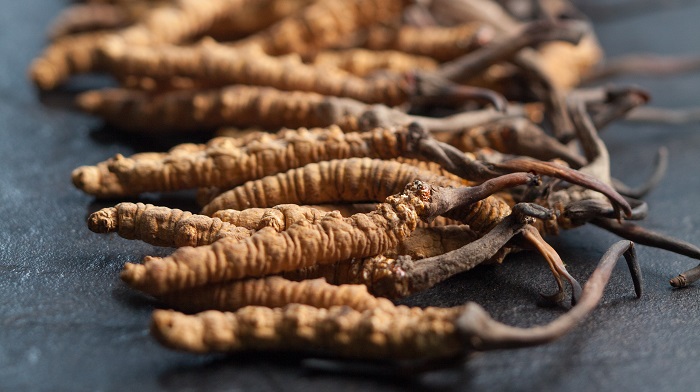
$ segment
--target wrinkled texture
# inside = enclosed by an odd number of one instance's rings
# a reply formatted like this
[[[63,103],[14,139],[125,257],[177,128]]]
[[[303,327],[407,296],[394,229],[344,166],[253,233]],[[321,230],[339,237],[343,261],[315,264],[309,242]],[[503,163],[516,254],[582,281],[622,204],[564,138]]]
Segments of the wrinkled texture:
[[[121,274],[122,279],[131,286],[151,294],[159,294],[212,283],[247,277],[257,277],[306,267],[315,264],[333,263],[340,260],[377,255],[396,246],[400,240],[407,237],[415,229],[418,218],[415,208],[423,202],[413,196],[387,197],[387,203],[380,204],[374,212],[367,214],[357,214],[345,219],[339,213],[329,213],[317,224],[297,224],[280,233],[270,228],[259,230],[250,237],[241,241],[224,238],[210,245],[196,248],[187,247],[176,250],[172,255],[162,258],[147,257],[142,264],[127,264]]]
[[[441,309],[437,308],[421,309],[417,308],[397,307],[389,311],[380,308],[359,312],[347,307],[334,307],[330,309],[320,309],[303,305],[290,305],[284,308],[246,307],[234,313],[210,311],[191,316],[171,311],[156,311],[153,316],[151,328],[152,333],[160,342],[169,347],[196,352],[208,352],[212,351],[229,352],[251,349],[267,350],[283,348],[301,350],[316,349],[344,357],[396,359],[437,358],[454,355],[462,350],[459,337],[453,324],[462,308]]]
[[[263,306],[271,308],[282,307],[291,303],[303,304],[319,308],[329,308],[333,306],[346,306],[359,311],[377,308],[391,310],[395,307],[389,300],[375,297],[368,293],[366,286],[344,284],[337,287],[327,283],[322,279],[313,279],[296,282],[291,281],[281,277],[268,277],[259,279],[249,279],[209,285],[167,294],[158,298],[174,308],[191,313],[207,310],[233,311],[246,306]]]
[[[119,155],[93,166],[83,166],[73,170],[72,177],[74,185],[89,194],[101,197],[111,197],[133,195],[153,191],[163,192],[194,188],[202,186],[229,188],[269,175],[283,172],[315,162],[362,156],[381,158],[392,158],[400,156],[407,149],[406,132],[380,129],[372,132],[345,134],[333,125],[324,133],[304,132],[288,132],[284,138],[267,142],[252,142],[240,147],[234,142],[229,144],[227,139],[219,138],[206,145],[186,145],[177,147],[168,154],[137,154],[129,158]]]

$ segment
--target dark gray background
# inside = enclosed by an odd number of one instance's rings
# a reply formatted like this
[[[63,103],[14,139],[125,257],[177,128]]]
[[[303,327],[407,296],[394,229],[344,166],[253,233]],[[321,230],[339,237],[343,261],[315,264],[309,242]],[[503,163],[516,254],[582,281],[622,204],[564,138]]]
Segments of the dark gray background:
[[[112,203],[97,203],[70,185],[70,171],[81,164],[93,164],[115,154],[166,148],[176,142],[132,138],[101,128],[100,121],[62,108],[66,93],[54,93],[41,98],[24,77],[28,63],[44,47],[44,27],[69,1],[26,0],[19,2],[4,1],[0,18],[0,261],[0,390],[178,390],[304,390],[333,387],[335,391],[368,389],[447,388],[458,390],[662,390],[697,389],[700,353],[700,287],[672,291],[666,281],[681,271],[697,264],[696,260],[645,247],[638,248],[645,284],[645,296],[635,301],[629,275],[621,264],[615,271],[601,305],[583,324],[558,342],[537,348],[480,354],[458,369],[414,378],[339,374],[314,371],[302,365],[303,357],[287,355],[198,356],[172,352],[160,347],[149,337],[147,326],[154,303],[126,288],[117,277],[123,263],[169,251],[111,236],[90,234],[84,222],[89,212]],[[603,135],[613,156],[613,175],[635,185],[648,174],[657,146],[666,145],[670,151],[670,170],[660,187],[647,198],[652,211],[644,226],[700,244],[700,211],[698,207],[700,131],[696,125],[678,126],[616,124]],[[499,320],[521,326],[541,324],[558,316],[563,310],[537,307],[538,292],[552,290],[552,280],[542,260],[529,254],[510,258],[503,266],[477,268],[407,302],[412,304],[448,306],[472,300],[481,304]],[[598,22],[597,31],[609,55],[648,51],[660,53],[698,54],[700,47],[699,32],[700,6],[687,2],[644,2],[646,9],[634,5],[626,18],[592,6],[605,1],[588,4]],[[602,254],[617,238],[593,227],[585,227],[550,240],[575,275],[584,281]],[[649,89],[657,106],[697,105],[700,73],[664,78],[624,78]],[[167,205],[193,208],[186,194],[151,201]],[[84,80],[74,82],[68,90],[80,88]]]

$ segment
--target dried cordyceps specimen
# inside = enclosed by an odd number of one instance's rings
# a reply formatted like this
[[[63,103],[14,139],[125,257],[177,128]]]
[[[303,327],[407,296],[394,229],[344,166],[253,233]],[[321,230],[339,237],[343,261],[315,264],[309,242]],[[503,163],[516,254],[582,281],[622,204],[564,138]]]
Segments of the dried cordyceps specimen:
[[[47,33],[50,39],[54,40],[67,35],[97,30],[113,29],[122,28],[133,22],[133,13],[124,7],[111,4],[93,3],[87,4],[77,4],[63,10],[54,20]]]
[[[86,112],[100,116],[109,124],[124,130],[148,134],[166,134],[179,132],[208,130],[226,126],[243,127],[258,127],[275,131],[280,128],[321,127],[337,125],[346,131],[365,131],[380,126],[385,127],[400,126],[415,122],[432,131],[447,131],[463,129],[474,123],[481,123],[502,114],[492,110],[473,114],[468,112],[443,118],[434,118],[407,114],[399,110],[381,105],[370,105],[348,98],[335,97],[300,91],[287,92],[265,87],[249,86],[228,86],[212,89],[171,91],[152,93],[131,89],[118,88],[89,91],[79,95],[76,100],[79,108]]]
[[[224,313],[217,311],[204,312],[194,316],[188,316],[172,311],[156,311],[153,316],[152,335],[167,347],[199,353],[214,352],[229,352],[251,349],[307,350],[313,348],[331,352],[337,356],[364,358],[384,358],[396,360],[420,358],[430,359],[457,355],[461,350],[461,342],[454,323],[462,312],[460,308],[448,309],[428,308],[424,310],[402,307],[386,310],[380,308],[359,312],[347,307],[333,307],[327,310],[305,305],[292,304],[284,308],[246,307],[235,313]]]
[[[55,88],[73,74],[95,71],[101,67],[98,52],[104,39],[111,37],[117,37],[133,45],[144,45],[158,43],[178,43],[197,36],[207,29],[218,19],[245,6],[249,0],[178,0],[175,4],[155,8],[147,12],[137,23],[116,32],[106,32],[100,31],[65,37],[54,42],[30,65],[30,77],[39,88],[47,90]]]
[[[226,13],[222,18],[215,21],[205,34],[219,41],[229,41],[239,39],[269,27],[284,18],[302,9],[312,3],[315,0],[260,0],[250,3],[237,12]]]
[[[529,184],[536,180],[535,176],[517,173],[490,180],[479,186],[460,188],[433,188],[419,181],[410,184],[402,194],[390,196],[370,214],[357,214],[345,219],[337,213],[329,213],[316,224],[297,224],[280,233],[272,229],[260,230],[244,241],[235,241],[224,238],[210,245],[196,248],[180,248],[166,258],[147,258],[142,265],[127,264],[122,272],[122,278],[130,285],[145,292],[156,295],[211,283],[247,277],[255,277],[303,268],[315,264],[331,263],[341,260],[377,255],[395,247],[414,230],[419,216],[424,220],[450,212],[460,206],[468,206],[502,189],[519,185]]]
[[[314,162],[354,157],[394,158],[419,154],[422,146],[432,141],[425,133],[411,131],[407,129],[378,129],[372,132],[345,134],[336,127],[331,127],[327,133],[288,133],[284,139],[263,143],[251,143],[243,147],[231,146],[222,139],[217,139],[205,147],[187,145],[186,149],[180,148],[170,154],[138,155],[136,159],[127,158],[120,155],[94,166],[85,166],[75,169],[72,174],[73,183],[86,193],[100,197],[112,197],[138,194],[151,191],[170,191],[208,186],[226,189],[264,176],[282,172]]]
[[[383,103],[393,106],[407,101],[409,88],[408,83],[394,78],[385,77],[368,79],[361,78],[337,69],[320,67],[302,63],[300,59],[288,56],[279,58],[269,56],[254,48],[243,49],[222,45],[210,40],[205,40],[193,47],[167,46],[133,48],[116,39],[108,41],[104,46],[103,54],[105,63],[111,72],[117,75],[131,75],[151,77],[157,79],[166,79],[176,76],[196,79],[210,85],[220,85],[245,84],[271,87],[286,91],[307,91],[326,95],[352,98],[367,103]]]
[[[346,202],[379,202],[391,195],[401,192],[406,185],[414,180],[420,180],[439,186],[455,186],[464,185],[463,181],[450,176],[448,172],[437,173],[421,169],[413,165],[398,162],[366,158],[354,158],[350,159],[325,161],[314,163],[282,173],[247,182],[217,196],[202,209],[203,214],[210,215],[220,210],[229,209],[240,210],[253,207],[270,207],[280,204],[316,204]]]
[[[377,308],[360,312],[347,307],[332,307],[326,310],[304,305],[289,305],[284,308],[246,307],[234,313],[210,311],[191,316],[164,310],[154,312],[151,330],[155,338],[168,347],[195,352],[227,352],[251,349],[282,350],[286,349],[307,350],[311,348],[343,357],[386,359],[397,361],[404,360],[428,360],[458,357],[466,351],[533,346],[557,339],[573,328],[592,311],[599,301],[617,259],[624,254],[631,272],[637,296],[641,296],[640,273],[631,243],[623,241],[614,245],[604,256],[584,288],[579,302],[569,312],[547,325],[530,329],[510,327],[491,319],[481,307],[474,303],[447,309],[432,308],[420,309],[401,306],[390,309]]]
[[[97,58],[96,46],[98,42],[112,33],[101,31],[92,32],[67,36],[57,40],[44,50],[41,56],[33,61],[29,71],[31,80],[41,89],[46,90],[54,89],[70,76],[75,73],[88,72],[96,68]]]
[[[678,288],[686,287],[696,281],[700,279],[700,265],[691,269],[680,274],[676,277],[670,280],[671,286]]]
[[[104,208],[90,215],[88,222],[88,226],[91,231],[98,233],[116,232],[122,237],[128,239],[137,239],[154,245],[175,247],[207,245],[221,238],[245,239],[249,237],[252,229],[223,221],[219,219],[200,215],[194,215],[190,212],[164,207],[157,207],[149,204],[137,203],[120,203],[114,207]]]
[[[249,279],[205,286],[166,294],[157,298],[180,310],[192,313],[210,309],[215,309],[225,311],[232,311],[248,306],[282,307],[291,303],[303,304],[320,308],[329,308],[333,306],[347,306],[353,309],[360,311],[378,308],[389,310],[395,307],[389,300],[375,297],[368,292],[366,286],[360,285],[343,285],[337,286],[326,283],[324,279],[312,279],[296,282],[277,276],[256,279]]]

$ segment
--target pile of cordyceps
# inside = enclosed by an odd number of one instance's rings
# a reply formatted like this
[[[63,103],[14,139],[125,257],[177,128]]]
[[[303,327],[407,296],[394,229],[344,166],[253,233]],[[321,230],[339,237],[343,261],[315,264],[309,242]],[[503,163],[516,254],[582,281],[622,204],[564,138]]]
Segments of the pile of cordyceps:
[[[205,144],[181,144],[168,151],[116,156],[98,164],[74,169],[73,184],[96,198],[127,198],[143,193],[197,189],[202,214],[138,203],[121,203],[90,215],[89,229],[177,249],[168,257],[146,257],[141,264],[126,264],[120,276],[131,287],[158,298],[176,310],[158,310],[153,313],[152,333],[164,345],[195,352],[293,349],[319,351],[343,357],[427,361],[458,357],[469,351],[540,344],[563,335],[595,307],[617,259],[625,255],[640,295],[639,273],[631,241],[613,244],[583,289],[542,236],[590,222],[631,240],[699,258],[700,249],[629,223],[644,218],[647,205],[638,199],[659,180],[664,164],[644,187],[633,189],[610,177],[608,152],[597,131],[648,100],[647,93],[631,87],[575,88],[600,60],[602,54],[589,22],[566,1],[500,3],[493,0],[150,0],[94,0],[71,6],[57,18],[51,30],[52,44],[31,64],[30,76],[40,89],[53,89],[78,73],[107,72],[122,86],[85,92],[76,97],[80,109],[102,117],[111,127],[156,137],[218,131],[218,136]],[[512,328],[494,321],[476,304],[441,309],[398,306],[388,300],[424,290],[481,263],[502,261],[508,252],[534,248],[544,257],[559,287],[551,301],[563,301],[569,291],[576,306],[551,324],[533,329]],[[698,276],[694,269],[671,281],[676,286],[689,284]]]

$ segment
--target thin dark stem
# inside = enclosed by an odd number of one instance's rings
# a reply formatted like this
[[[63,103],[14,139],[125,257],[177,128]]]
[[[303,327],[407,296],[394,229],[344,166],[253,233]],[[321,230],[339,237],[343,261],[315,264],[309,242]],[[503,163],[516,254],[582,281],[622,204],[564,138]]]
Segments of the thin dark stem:
[[[420,213],[421,219],[429,222],[436,217],[440,215],[444,215],[448,216],[451,211],[464,208],[497,192],[506,189],[522,185],[535,185],[540,183],[539,178],[535,175],[528,173],[511,173],[488,180],[481,184],[473,187],[451,188],[431,188],[431,201],[426,203],[424,210]]]
[[[569,182],[601,193],[609,199],[616,211],[622,211],[627,216],[631,216],[632,209],[627,200],[609,185],[594,177],[580,172],[554,163],[522,159],[514,159],[503,162],[490,164],[486,165],[494,172],[510,172],[525,171],[557,178],[565,180]]]
[[[583,35],[579,25],[565,24],[554,24],[546,22],[533,22],[515,33],[497,42],[493,42],[477,50],[441,66],[436,75],[444,79],[462,83],[474,77],[492,65],[510,58],[523,48],[535,45],[543,42],[556,40],[577,43]]]
[[[481,181],[501,175],[496,171],[492,170],[488,167],[489,163],[474,160],[455,147],[446,143],[436,141],[435,146],[441,150],[448,159],[444,162],[438,162],[447,170],[465,179],[471,179],[474,181]]]
[[[647,103],[650,99],[649,93],[635,86],[608,86],[592,88],[580,89],[572,91],[569,95],[568,99],[572,102],[581,101],[585,102],[593,124],[593,128],[599,131],[613,121],[625,117],[632,110]],[[561,142],[568,142],[573,139],[566,139]]]
[[[474,303],[469,303],[457,321],[457,326],[464,339],[465,343],[472,348],[480,351],[505,348],[513,348],[533,346],[550,342],[566,334],[584,319],[595,307],[602,297],[603,291],[610,277],[613,268],[620,256],[624,255],[632,276],[637,297],[642,295],[640,270],[636,258],[636,254],[632,243],[628,241],[620,241],[612,246],[601,259],[597,267],[585,285],[579,302],[568,312],[547,325],[529,328],[518,328],[505,325],[492,319],[483,308]]]
[[[700,248],[690,243],[664,235],[628,222],[619,222],[608,219],[594,219],[592,223],[626,239],[645,245],[667,250],[679,254],[696,259],[700,259]]]
[[[570,148],[560,142],[555,138],[548,135],[540,128],[528,120],[515,118],[508,121],[510,127],[515,131],[512,139],[509,144],[509,149],[508,153],[526,156],[541,160],[561,159],[574,168],[579,168],[585,164],[585,159],[577,153],[573,152]]]

